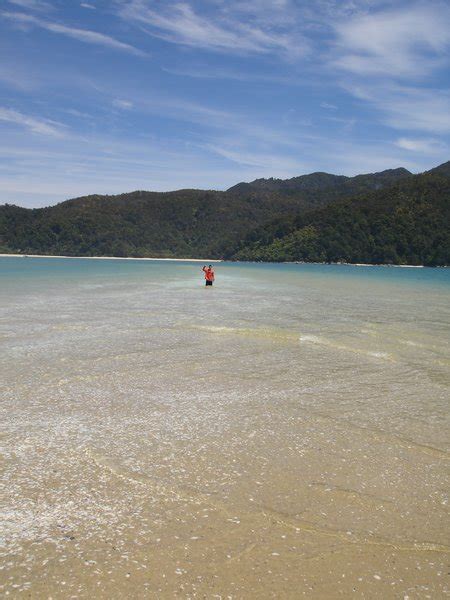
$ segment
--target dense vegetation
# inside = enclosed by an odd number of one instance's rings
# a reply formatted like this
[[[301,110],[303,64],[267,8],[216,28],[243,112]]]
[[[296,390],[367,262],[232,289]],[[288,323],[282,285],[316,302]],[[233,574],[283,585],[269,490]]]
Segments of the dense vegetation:
[[[92,256],[96,255],[190,257],[201,256],[218,257],[232,253],[241,239],[252,229],[281,215],[295,214],[299,211],[317,205],[304,198],[280,198],[275,200],[271,197],[259,198],[250,194],[245,199],[223,192],[192,190],[183,190],[176,192],[164,193],[136,192],[119,196],[90,196],[69,201],[50,208],[30,210],[8,205],[0,208],[0,234],[3,246],[15,252]]]
[[[341,201],[326,208],[275,221],[250,233],[242,243],[234,258],[239,260],[371,263],[443,265],[450,265],[450,178],[438,174],[431,173],[417,176],[383,190]]]
[[[448,186],[449,162],[426,175],[414,176],[403,168],[350,178],[320,173],[284,180],[262,179],[249,183],[241,183],[225,192],[194,190],[159,193],[141,191],[115,196],[90,196],[71,200],[44,209],[26,209],[6,204],[0,207],[0,252],[92,256],[147,256],[228,258],[246,260],[283,260],[373,262],[449,264],[447,233],[449,194]]]

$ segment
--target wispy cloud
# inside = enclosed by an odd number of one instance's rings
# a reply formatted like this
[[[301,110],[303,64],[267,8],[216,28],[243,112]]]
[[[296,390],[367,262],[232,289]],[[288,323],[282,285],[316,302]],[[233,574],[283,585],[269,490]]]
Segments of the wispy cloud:
[[[42,12],[46,12],[53,9],[53,7],[50,3],[43,0],[8,0],[9,3],[26,9],[31,10]]]
[[[12,123],[19,125],[27,129],[33,133],[60,138],[65,136],[65,126],[58,122],[46,119],[36,118],[8,108],[0,107],[0,121]]]
[[[33,27],[37,27],[44,29],[53,33],[63,35],[85,43],[99,45],[131,53],[144,57],[145,53],[131,45],[120,41],[110,36],[90,30],[71,27],[57,23],[41,19],[28,14],[13,12],[0,12],[1,16],[19,25],[27,25]]]
[[[134,106],[133,102],[130,101],[117,98],[118,99],[114,99],[112,103],[115,108],[123,109],[126,110],[130,110]]]
[[[82,3],[79,5],[83,8],[89,9],[92,10],[96,10],[96,7],[94,5],[87,3]]]
[[[310,78],[305,76],[300,77],[291,73],[281,74],[269,73],[259,73],[229,68],[205,66],[204,64],[194,65],[191,63],[183,67],[161,67],[162,71],[166,72],[173,75],[198,79],[207,79],[240,81],[245,83],[252,82],[264,84],[279,84],[292,87],[305,87],[313,84]]]
[[[311,138],[311,134],[304,134],[305,125],[308,130],[310,123],[303,122],[300,118],[284,123],[282,118],[275,124],[265,121],[263,117],[236,110],[220,108],[178,98],[153,95],[153,97],[133,96],[134,108],[144,114],[154,114],[174,122],[189,123],[198,126],[190,133],[196,141],[201,138],[205,139],[211,135],[236,139],[245,137],[249,145],[268,148],[277,145],[286,148],[300,148],[298,137],[301,129],[303,139]]]
[[[301,161],[285,155],[253,151],[236,148],[229,148],[211,144],[206,148],[225,158],[233,162],[241,165],[261,168],[275,177],[287,177],[292,176],[292,173],[299,173],[305,171],[305,164]]]
[[[302,16],[303,11],[299,9],[299,5],[293,0],[214,0],[219,14],[229,16],[233,19],[248,20],[256,24],[264,29],[268,27],[272,29],[275,27],[281,28],[292,29],[295,25],[298,17]]]
[[[372,105],[379,111],[382,122],[391,128],[416,131],[423,131],[444,135],[450,133],[450,91],[427,88],[420,88],[387,84],[375,86],[369,84],[349,85],[345,88],[358,98]]]
[[[440,140],[432,138],[424,139],[398,138],[394,144],[398,147],[412,152],[416,152],[424,154],[436,154],[445,152],[448,148],[446,144],[445,144]]]
[[[4,84],[10,88],[24,92],[29,92],[35,89],[39,86],[39,76],[34,72],[24,69],[22,65],[14,63],[10,60],[8,63],[0,64],[0,82]]]
[[[447,51],[450,45],[450,6],[446,3],[431,2],[427,5],[408,5],[396,10],[382,10],[342,21],[335,25],[337,48],[339,55],[332,61],[333,65],[365,77],[376,75],[406,77],[416,77],[428,74],[431,70],[448,64]]]
[[[328,110],[337,110],[338,107],[336,105],[326,102],[321,102],[320,105],[320,107]]]
[[[189,3],[185,2],[158,3],[157,5],[144,0],[133,0],[121,6],[120,15],[125,19],[149,27],[148,32],[152,35],[173,43],[220,52],[235,53],[257,53],[280,52],[290,56],[294,55],[299,56],[307,51],[308,46],[304,38],[299,33],[295,36],[288,30],[274,27],[273,23],[266,27],[259,26],[238,18],[230,11],[216,11],[212,14],[201,14],[195,11]]]

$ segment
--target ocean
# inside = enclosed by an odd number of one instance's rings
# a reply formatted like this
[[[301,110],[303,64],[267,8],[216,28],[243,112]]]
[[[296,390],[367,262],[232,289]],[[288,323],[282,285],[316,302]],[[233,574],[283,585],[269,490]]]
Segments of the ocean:
[[[206,289],[199,262],[0,257],[0,373],[2,422],[1,593],[10,597],[51,598],[371,598],[444,598],[450,545],[448,530],[450,269],[375,267],[340,265],[215,263],[216,285]]]

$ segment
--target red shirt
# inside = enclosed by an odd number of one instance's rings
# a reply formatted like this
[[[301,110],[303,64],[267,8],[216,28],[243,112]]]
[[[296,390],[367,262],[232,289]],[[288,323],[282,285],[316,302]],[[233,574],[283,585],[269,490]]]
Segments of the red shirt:
[[[205,274],[205,279],[208,281],[214,281],[215,276],[212,268],[209,268],[203,267],[202,271],[203,270]]]

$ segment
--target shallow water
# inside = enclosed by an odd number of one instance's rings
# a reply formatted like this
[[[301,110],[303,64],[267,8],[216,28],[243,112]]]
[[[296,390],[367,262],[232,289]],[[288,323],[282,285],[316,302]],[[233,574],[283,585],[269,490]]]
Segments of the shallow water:
[[[450,294],[450,270],[308,265],[219,264],[214,288],[203,288],[199,263],[12,258],[0,258],[0,365],[2,377],[2,438],[3,492],[2,593],[11,597],[94,598],[439,598],[445,596],[450,548],[448,532],[448,433]]]

